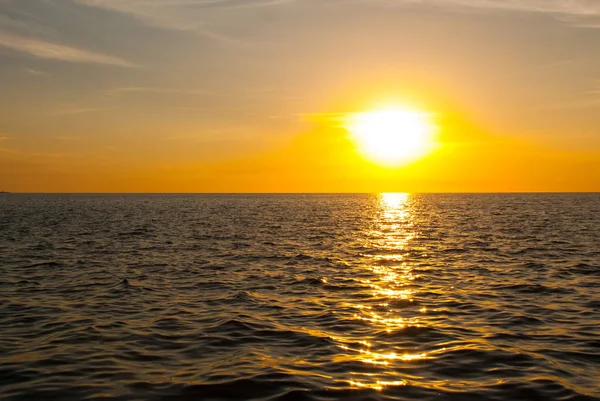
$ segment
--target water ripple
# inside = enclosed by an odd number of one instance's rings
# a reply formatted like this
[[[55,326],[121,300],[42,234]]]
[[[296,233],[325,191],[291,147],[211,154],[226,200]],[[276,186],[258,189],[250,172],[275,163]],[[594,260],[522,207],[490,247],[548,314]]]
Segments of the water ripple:
[[[511,400],[599,400],[600,300],[600,198],[597,194],[475,195],[151,195],[1,195],[0,200],[0,390],[3,400],[58,399],[171,400]]]

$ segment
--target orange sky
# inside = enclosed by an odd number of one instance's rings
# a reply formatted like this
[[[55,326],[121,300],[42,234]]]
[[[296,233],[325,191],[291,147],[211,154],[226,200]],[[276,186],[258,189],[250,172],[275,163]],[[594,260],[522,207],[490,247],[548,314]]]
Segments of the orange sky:
[[[18,192],[430,192],[600,191],[600,7],[587,1],[527,0],[320,1],[312,0],[283,1],[245,0],[140,2],[135,0],[6,1],[0,1],[0,191]],[[366,111],[391,100],[431,114],[439,128],[439,147],[426,157],[399,168],[384,168],[364,158],[334,116]]]

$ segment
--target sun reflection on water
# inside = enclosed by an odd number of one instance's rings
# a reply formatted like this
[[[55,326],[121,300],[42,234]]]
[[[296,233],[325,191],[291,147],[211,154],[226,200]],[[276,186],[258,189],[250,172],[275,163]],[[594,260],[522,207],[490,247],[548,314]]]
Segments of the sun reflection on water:
[[[410,194],[406,193],[380,193],[380,202],[386,211],[396,211],[401,210],[405,211],[407,202],[409,198]]]
[[[368,233],[367,245],[371,252],[364,255],[367,259],[367,266],[373,274],[373,278],[360,280],[371,289],[372,303],[348,305],[358,310],[352,315],[352,319],[367,322],[372,326],[375,332],[385,332],[390,333],[410,327],[420,326],[419,318],[414,316],[402,316],[402,309],[394,306],[400,303],[411,305],[415,295],[414,282],[418,277],[405,259],[409,243],[415,237],[413,217],[410,210],[411,196],[405,193],[382,193],[379,197],[379,208],[374,217],[376,226]],[[431,358],[425,353],[415,353],[400,350],[394,344],[378,343],[371,338],[360,341],[359,346],[340,345],[341,349],[353,355],[353,359],[372,366],[379,366],[387,370],[377,377],[365,374],[358,378],[356,373],[348,382],[352,387],[380,390],[390,386],[402,386],[408,383],[404,380],[399,380],[390,369],[400,363],[406,363]],[[421,314],[425,311],[421,308]]]

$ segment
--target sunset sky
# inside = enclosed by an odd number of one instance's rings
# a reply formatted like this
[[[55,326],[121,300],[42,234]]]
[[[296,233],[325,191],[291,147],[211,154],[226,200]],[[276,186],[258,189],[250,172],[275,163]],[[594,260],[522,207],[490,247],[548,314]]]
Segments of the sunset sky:
[[[600,0],[59,0],[0,0],[0,190],[23,192],[407,192],[600,191]],[[415,110],[428,116],[435,127],[436,147],[421,157],[398,166],[382,165],[364,155],[343,124],[344,117],[384,107]]]

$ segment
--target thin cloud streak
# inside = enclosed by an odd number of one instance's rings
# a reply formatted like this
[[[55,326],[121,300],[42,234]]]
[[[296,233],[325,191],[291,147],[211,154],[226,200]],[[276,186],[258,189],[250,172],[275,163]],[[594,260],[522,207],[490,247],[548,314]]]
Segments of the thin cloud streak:
[[[71,0],[80,5],[113,11],[133,18],[148,26],[169,30],[187,32],[201,36],[218,43],[235,46],[270,44],[271,42],[255,38],[251,39],[242,35],[229,34],[222,31],[223,27],[221,24],[226,17],[235,11],[242,14],[253,8],[259,9],[271,7],[282,7],[302,3],[302,0],[156,0],[152,1],[136,0]]]
[[[174,0],[159,0],[150,2],[146,1],[130,0],[72,0],[77,3],[86,6],[105,9],[127,15],[138,20],[147,25],[164,29],[194,32],[215,41],[236,43],[238,40],[207,27],[200,14],[193,12],[193,6],[197,6],[196,11],[202,11],[220,4],[219,0],[214,1]]]
[[[43,59],[47,59],[78,63],[111,65],[120,67],[133,68],[139,67],[134,64],[120,58],[77,48],[66,45],[53,43],[41,40],[0,33],[0,47],[2,47]]]
[[[168,94],[196,95],[208,95],[213,93],[209,91],[188,89],[173,89],[169,88],[147,87],[123,87],[121,88],[117,88],[111,89],[106,91],[106,95],[113,96],[119,96],[124,94],[133,93],[145,93]]]
[[[453,4],[473,8],[478,8],[489,11],[527,12],[532,13],[548,14],[565,24],[577,28],[600,28],[600,1],[594,0],[486,0],[429,0],[432,2]],[[423,0],[424,3],[428,0]]]
[[[97,108],[77,108],[73,109],[69,109],[63,110],[53,113],[52,114],[52,115],[57,116],[62,116],[77,115],[90,113],[100,111],[104,110],[103,109]]]
[[[195,8],[198,11],[223,10],[239,8],[257,8],[279,6],[288,6],[302,4],[321,4],[322,0],[196,0],[156,0],[151,2],[138,0],[73,0],[78,3],[94,7],[99,7],[133,15],[147,22],[176,29],[190,29],[178,19],[185,16],[184,12],[188,13]],[[351,5],[356,3],[373,4],[380,4],[389,6],[402,5],[444,5],[491,9],[502,9],[520,11],[556,13],[591,17],[600,16],[600,2],[596,0],[341,0],[336,3],[340,5],[346,3]],[[189,20],[195,19],[196,15]]]
[[[30,68],[25,68],[24,71],[25,72],[28,74],[35,76],[42,76],[47,75],[45,72],[37,70]]]
[[[442,3],[459,5],[471,7],[517,10],[523,11],[544,12],[569,14],[580,15],[600,15],[600,5],[597,1],[583,0],[423,0],[420,2],[424,4],[431,3]]]
[[[459,7],[487,9],[490,10],[500,10],[562,14],[566,15],[586,17],[600,17],[600,2],[596,0],[342,0],[341,3],[347,2],[350,4],[354,4],[358,2],[365,4],[380,4],[389,6],[412,5],[454,6]]]
[[[144,24],[164,29],[195,33],[214,41],[232,45],[256,44],[256,37],[253,41],[247,37],[221,32],[224,27],[221,23],[230,15],[236,12],[241,13],[241,18],[251,18],[246,10],[253,8],[319,7],[332,5],[326,0],[155,0],[151,1],[141,0],[71,0],[80,5],[108,10],[132,17]],[[600,28],[600,0],[338,0],[334,6],[354,6],[361,4],[368,6],[395,7],[421,7],[450,8],[454,11],[480,10],[488,12],[522,12],[548,14],[567,25],[582,28]]]

